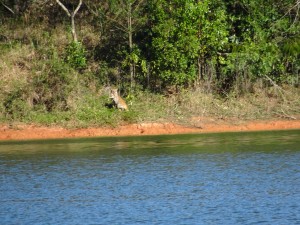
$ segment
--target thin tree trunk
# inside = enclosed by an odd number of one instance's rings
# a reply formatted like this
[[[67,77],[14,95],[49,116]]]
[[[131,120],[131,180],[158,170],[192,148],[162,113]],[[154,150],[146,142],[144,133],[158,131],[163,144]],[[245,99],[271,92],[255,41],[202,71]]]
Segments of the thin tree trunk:
[[[148,63],[147,68],[147,88],[150,89],[150,63]]]
[[[202,77],[201,68],[201,60],[199,55],[198,57],[197,63],[198,69],[198,81],[199,83]]]
[[[128,33],[129,49],[130,57],[132,52],[133,47],[132,32],[132,13],[131,2],[129,2],[128,5]],[[132,61],[130,58],[130,63],[129,67],[130,77],[131,88],[133,88],[134,78],[134,66]]]
[[[71,23],[72,29],[71,27],[72,31],[73,41],[76,42],[78,42],[76,31],[75,24],[75,18],[74,20],[75,14],[72,14],[71,19]]]

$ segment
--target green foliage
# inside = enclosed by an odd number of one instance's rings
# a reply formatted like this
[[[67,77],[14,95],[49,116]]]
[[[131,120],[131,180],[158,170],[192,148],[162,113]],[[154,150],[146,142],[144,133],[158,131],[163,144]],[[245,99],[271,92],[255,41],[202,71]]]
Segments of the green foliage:
[[[275,83],[287,82],[287,77],[298,76],[296,71],[291,74],[291,68],[297,67],[297,56],[294,55],[297,45],[294,45],[295,38],[285,38],[288,37],[295,37],[299,31],[299,23],[293,23],[282,13],[282,8],[287,5],[268,1],[258,1],[238,1],[234,3],[227,3],[228,10],[230,10],[231,28],[231,33],[229,37],[229,50],[219,63],[221,71],[218,77],[221,84],[222,91],[230,91],[232,86],[236,83],[245,83],[249,81],[253,83],[259,78],[267,79],[271,78]],[[248,91],[243,89],[241,84],[241,92]],[[229,90],[224,90],[224,87],[229,87]],[[291,43],[290,48],[288,42]],[[298,27],[297,32],[295,27]]]
[[[161,80],[167,83],[174,84],[185,84],[195,80],[197,77],[197,61],[201,60],[210,59],[217,56],[217,52],[222,52],[227,49],[228,37],[228,27],[226,22],[227,18],[224,9],[208,0],[203,1],[181,0],[174,1],[170,4],[168,1],[162,0],[152,3],[151,10],[152,18],[151,22],[153,25],[151,31],[152,40],[151,46],[153,70]]]
[[[42,111],[31,111],[29,115],[23,119],[25,123],[26,122],[33,122],[38,124],[47,125],[53,125],[58,124],[63,125],[72,120],[72,112],[60,112],[62,111],[52,112],[46,113]]]
[[[66,62],[71,66],[76,69],[84,69],[87,65],[86,56],[86,52],[81,42],[72,42],[67,46],[66,51]]]
[[[33,77],[32,84],[32,90],[35,96],[33,104],[38,106],[42,105],[45,109],[45,110],[49,112],[57,110],[66,111],[69,107],[67,101],[68,101],[68,97],[77,86],[77,76],[75,72],[69,67],[69,65],[64,63],[64,61],[59,59],[54,56],[54,57],[46,62],[43,70],[37,75]]]
[[[18,97],[18,93],[12,93],[12,94],[7,96],[4,103],[5,115],[6,119],[11,120],[20,120],[22,121],[26,116],[27,118],[29,111],[30,113],[30,106],[25,101]]]
[[[151,47],[153,71],[162,80],[167,83],[181,84],[194,79],[196,72],[194,62],[200,47],[198,37],[197,39],[198,27],[196,22],[197,18],[193,1],[184,1],[180,0],[174,1],[170,4],[168,1],[160,0],[162,1],[152,2],[151,10],[153,27],[151,31],[152,35]]]
[[[299,56],[300,52],[300,33],[298,37],[291,38],[287,38],[284,42],[283,45],[283,53],[287,55],[288,56],[295,57]]]
[[[86,124],[87,123],[100,125],[111,124],[109,125],[114,125],[119,121],[116,119],[114,119],[115,115],[114,114],[114,110],[105,107],[106,100],[105,96],[103,96],[99,99],[94,96],[87,93],[78,103],[79,103],[75,110],[75,117],[78,122]]]

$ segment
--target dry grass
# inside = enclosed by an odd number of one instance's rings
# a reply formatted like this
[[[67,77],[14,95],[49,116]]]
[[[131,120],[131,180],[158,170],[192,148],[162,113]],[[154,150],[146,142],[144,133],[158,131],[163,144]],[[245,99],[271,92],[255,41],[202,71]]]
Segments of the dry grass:
[[[273,86],[267,89],[258,89],[253,93],[248,93],[238,97],[232,95],[225,98],[220,97],[216,95],[205,93],[200,89],[194,90],[184,90],[180,92],[182,93],[165,96],[144,92],[140,92],[136,93],[132,101],[129,101],[130,109],[136,113],[139,122],[175,122],[181,124],[194,125],[194,118],[234,119],[238,121],[255,120],[280,119],[300,119],[300,90],[297,88],[290,87],[281,94],[276,93]]]
[[[34,54],[34,51],[28,46],[19,46],[10,51],[4,52],[0,57],[0,71],[1,93],[10,93],[18,87],[26,86],[31,75],[31,69],[32,65],[31,61]]]
[[[249,93],[239,97],[229,96],[226,98],[218,98],[217,96],[210,94],[205,94],[200,91],[187,91],[179,96],[181,104],[178,111],[184,112],[182,117],[186,117],[184,115],[192,116],[226,118],[236,118],[244,120],[251,120],[277,118],[297,119],[300,115],[300,89],[289,86],[280,90],[280,93],[272,87],[265,89],[255,90],[255,93]]]

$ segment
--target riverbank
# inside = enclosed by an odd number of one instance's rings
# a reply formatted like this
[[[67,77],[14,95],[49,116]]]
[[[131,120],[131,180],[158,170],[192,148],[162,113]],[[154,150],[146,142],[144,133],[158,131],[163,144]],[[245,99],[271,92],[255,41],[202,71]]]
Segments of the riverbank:
[[[0,140],[21,140],[44,139],[71,138],[92,137],[117,136],[127,136],[150,135],[177,134],[194,133],[230,132],[256,131],[300,129],[300,120],[266,120],[246,121],[242,121],[234,119],[197,118],[194,118],[194,126],[187,126],[171,123],[146,123],[125,125],[113,128],[109,127],[97,127],[74,129],[70,129],[54,126],[56,127],[49,127],[33,125],[23,125],[21,124],[10,127],[4,124],[0,125]]]

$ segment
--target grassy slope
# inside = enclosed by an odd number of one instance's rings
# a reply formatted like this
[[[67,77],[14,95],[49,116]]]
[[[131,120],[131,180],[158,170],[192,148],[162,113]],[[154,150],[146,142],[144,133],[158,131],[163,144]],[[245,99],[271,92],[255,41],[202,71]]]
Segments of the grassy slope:
[[[68,127],[107,126],[116,126],[123,123],[127,123],[151,121],[171,121],[190,125],[192,117],[212,117],[223,118],[232,117],[244,120],[263,119],[282,117],[291,119],[300,117],[300,88],[271,86],[263,89],[255,84],[253,93],[249,93],[238,97],[233,93],[225,98],[221,98],[215,95],[205,93],[201,86],[195,89],[183,90],[176,94],[166,96],[139,90],[133,91],[127,101],[130,108],[130,112],[121,112],[105,106],[110,104],[107,93],[107,89],[100,85],[102,76],[100,71],[103,71],[99,64],[90,60],[86,69],[79,72],[73,69],[64,61],[65,48],[70,41],[66,31],[61,27],[51,30],[41,25],[21,25],[17,27],[2,26],[1,31],[2,39],[0,43],[1,54],[0,59],[0,122],[5,123],[11,123],[15,122],[32,123],[47,125],[57,124]],[[93,37],[92,33],[88,36]]]

